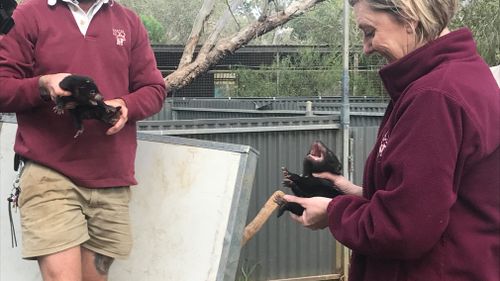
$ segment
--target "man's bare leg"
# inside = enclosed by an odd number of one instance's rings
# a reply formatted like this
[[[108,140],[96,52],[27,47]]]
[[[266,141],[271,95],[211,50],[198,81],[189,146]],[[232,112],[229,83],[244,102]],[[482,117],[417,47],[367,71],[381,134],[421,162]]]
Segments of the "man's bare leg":
[[[113,258],[102,255],[94,252],[83,247],[81,249],[82,267],[83,281],[107,281],[108,277],[109,269],[114,260]]]
[[[44,281],[82,281],[82,276],[81,257],[80,246],[78,246],[53,254],[39,257],[38,261],[41,273]]]

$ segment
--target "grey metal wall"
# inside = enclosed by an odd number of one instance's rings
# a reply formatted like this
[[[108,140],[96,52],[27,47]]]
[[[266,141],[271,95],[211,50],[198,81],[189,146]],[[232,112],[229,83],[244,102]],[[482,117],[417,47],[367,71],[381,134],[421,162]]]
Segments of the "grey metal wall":
[[[202,108],[212,108],[251,109],[255,109],[270,106],[268,109],[282,110],[298,110],[301,106],[305,106],[305,102],[310,101],[314,104],[320,105],[333,104],[338,104],[342,102],[341,96],[311,96],[309,97],[264,97],[260,98],[256,97],[246,98],[178,98],[168,98],[167,102],[172,104],[172,106],[177,107]],[[357,104],[364,103],[373,106],[378,103],[387,103],[387,98],[383,97],[354,96],[349,99],[351,104]]]
[[[244,118],[254,117],[258,118],[262,117],[281,116],[301,116],[307,114],[306,109],[306,104],[308,101],[312,103],[311,113],[315,115],[338,115],[341,109],[341,98],[337,96],[329,97],[290,97],[268,98],[170,98],[166,100],[165,105],[161,112],[149,118],[148,120],[180,120],[203,119]],[[386,99],[379,97],[350,97],[350,110],[353,117],[352,123],[361,122],[362,124],[365,115],[369,114],[368,119],[372,120],[374,116],[383,116],[387,103]]]
[[[139,130],[162,135],[171,135],[215,141],[249,145],[257,149],[260,154],[248,214],[248,223],[254,217],[272,193],[278,189],[291,193],[281,185],[282,178],[281,167],[286,166],[292,171],[300,172],[303,159],[309,149],[310,144],[315,140],[321,140],[340,156],[342,142],[338,116],[323,116],[305,117],[296,117],[245,118],[232,120],[188,120],[166,121],[149,121],[139,123]],[[260,231],[242,250],[239,268],[239,276],[243,276],[242,271],[251,272],[249,280],[260,281],[274,279],[338,273],[336,266],[341,261],[337,260],[338,249],[335,242],[328,230],[314,232],[300,227],[285,216],[279,219],[273,216]],[[374,140],[375,127],[361,128],[353,128],[351,135],[354,141],[354,168],[355,182],[361,184],[362,171],[368,148]]]
[[[5,120],[3,119],[8,120],[9,120],[15,117],[15,113],[0,113],[0,121]]]
[[[228,119],[251,118],[278,117],[291,117],[295,116],[298,117],[307,115],[306,110],[268,110],[264,111],[239,109],[222,109],[200,108],[173,108],[171,112],[172,118],[168,119],[165,117],[160,117],[156,120],[160,121],[163,120],[186,120],[209,119]],[[383,112],[351,112],[351,126],[371,126],[379,124],[383,116]],[[313,111],[313,114],[318,116],[339,115],[341,111]],[[165,111],[160,113],[164,115]]]

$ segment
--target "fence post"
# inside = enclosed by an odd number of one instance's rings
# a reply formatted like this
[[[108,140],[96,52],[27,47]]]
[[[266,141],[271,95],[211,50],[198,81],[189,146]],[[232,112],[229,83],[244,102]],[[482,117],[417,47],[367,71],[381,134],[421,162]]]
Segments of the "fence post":
[[[308,116],[312,116],[314,115],[312,109],[312,103],[311,101],[307,101],[306,104],[306,111],[305,115]]]
[[[349,132],[350,120],[350,112],[349,89],[349,4],[348,0],[344,0],[344,11],[343,15],[344,23],[344,31],[343,54],[343,63],[342,96],[342,111],[341,118],[343,141],[343,153],[342,162],[344,163],[343,168],[343,173],[349,180],[353,180],[349,176],[349,150],[350,136]],[[347,247],[344,247],[343,272],[344,276],[344,280],[348,280],[349,259],[350,251]]]

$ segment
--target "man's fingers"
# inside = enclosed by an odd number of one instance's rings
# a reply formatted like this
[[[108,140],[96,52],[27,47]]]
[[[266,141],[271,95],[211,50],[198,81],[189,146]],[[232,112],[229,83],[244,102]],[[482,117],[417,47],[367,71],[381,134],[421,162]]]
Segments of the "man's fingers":
[[[115,123],[106,133],[108,135],[112,135],[118,133],[124,127],[128,120],[128,109],[125,104],[123,100],[119,99],[114,99],[112,100],[107,100],[103,102],[107,104],[107,105],[115,107],[120,107],[119,116],[118,115],[117,120]]]
[[[115,125],[108,129],[106,133],[107,135],[111,135],[115,134],[121,130],[124,126],[126,121],[125,120],[124,118],[119,118]]]
[[[119,127],[116,127],[116,125],[107,130],[106,135],[113,135],[117,133],[120,129]]]
[[[108,135],[112,135],[115,134],[120,131],[123,126],[118,126],[119,124],[117,123],[116,125],[107,130],[106,134]]]

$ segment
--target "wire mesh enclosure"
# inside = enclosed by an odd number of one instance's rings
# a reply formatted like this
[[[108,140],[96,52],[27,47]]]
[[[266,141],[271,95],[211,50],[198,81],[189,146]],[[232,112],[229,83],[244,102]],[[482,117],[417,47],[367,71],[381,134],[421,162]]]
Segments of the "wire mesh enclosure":
[[[339,46],[247,46],[226,57],[209,71],[196,79],[189,85],[172,93],[173,97],[269,97],[292,96],[326,96],[339,95],[341,91],[342,63]],[[359,53],[354,52],[351,56],[351,65],[350,74],[352,82],[350,92],[352,96],[384,96],[385,91],[377,73],[378,65],[371,61],[359,60]],[[177,67],[183,52],[183,47],[174,45],[153,45],[158,67],[165,77],[173,72]]]

